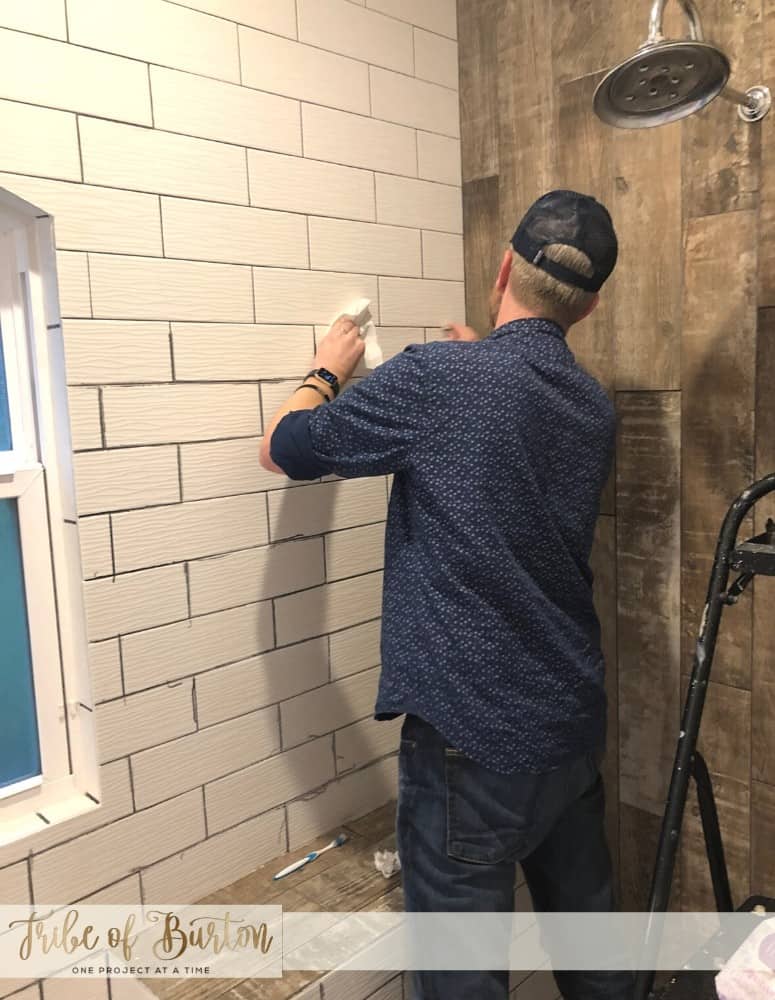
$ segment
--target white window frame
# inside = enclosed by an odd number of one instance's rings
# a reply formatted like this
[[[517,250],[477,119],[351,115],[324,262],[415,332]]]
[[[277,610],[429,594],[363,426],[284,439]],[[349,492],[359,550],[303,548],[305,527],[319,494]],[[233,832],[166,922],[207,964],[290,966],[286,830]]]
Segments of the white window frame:
[[[0,322],[12,432],[12,451],[0,452],[0,497],[17,500],[42,774],[0,789],[0,847],[28,837],[57,823],[100,807],[99,770],[87,643],[61,323],[58,298],[52,218],[41,210],[0,188]]]

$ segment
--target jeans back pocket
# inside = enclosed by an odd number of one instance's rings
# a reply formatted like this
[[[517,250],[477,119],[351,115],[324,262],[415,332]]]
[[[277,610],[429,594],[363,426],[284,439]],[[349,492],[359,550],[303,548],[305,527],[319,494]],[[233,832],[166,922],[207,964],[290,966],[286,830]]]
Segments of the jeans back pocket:
[[[445,748],[445,768],[447,811],[447,855],[456,859],[481,864],[493,864],[508,860],[517,860],[524,852],[531,839],[540,775],[502,775],[485,768],[453,748]]]

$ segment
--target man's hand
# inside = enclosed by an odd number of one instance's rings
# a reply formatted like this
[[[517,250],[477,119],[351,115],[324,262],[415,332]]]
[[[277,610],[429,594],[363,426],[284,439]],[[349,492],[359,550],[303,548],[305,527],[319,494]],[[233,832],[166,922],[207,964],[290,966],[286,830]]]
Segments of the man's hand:
[[[443,327],[444,339],[454,341],[478,341],[482,339],[475,329],[459,324],[449,323]]]
[[[350,379],[365,351],[365,344],[359,330],[350,317],[343,316],[336,321],[318,345],[314,361],[314,368],[323,367],[336,374],[342,387]]]

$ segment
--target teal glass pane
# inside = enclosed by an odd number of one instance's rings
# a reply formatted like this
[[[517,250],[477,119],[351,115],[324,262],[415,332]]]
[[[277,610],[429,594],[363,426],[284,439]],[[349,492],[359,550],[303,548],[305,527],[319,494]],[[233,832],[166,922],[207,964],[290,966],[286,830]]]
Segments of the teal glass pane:
[[[8,400],[7,385],[3,352],[2,338],[0,335],[0,451],[10,451],[12,447],[12,441]]]
[[[41,774],[41,763],[33,680],[17,503],[11,499],[0,499],[0,788]]]

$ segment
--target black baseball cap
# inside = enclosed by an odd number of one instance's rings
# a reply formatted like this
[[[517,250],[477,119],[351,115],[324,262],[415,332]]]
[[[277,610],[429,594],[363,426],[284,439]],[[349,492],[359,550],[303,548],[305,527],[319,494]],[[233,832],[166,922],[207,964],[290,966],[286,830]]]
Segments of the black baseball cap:
[[[611,217],[606,208],[593,197],[572,191],[558,190],[544,195],[533,204],[522,220],[512,240],[512,247],[521,257],[563,283],[591,292],[598,292],[615,267],[618,255],[618,242]],[[575,247],[590,259],[593,269],[592,276],[586,276],[548,258],[545,254],[545,248],[553,243]]]

